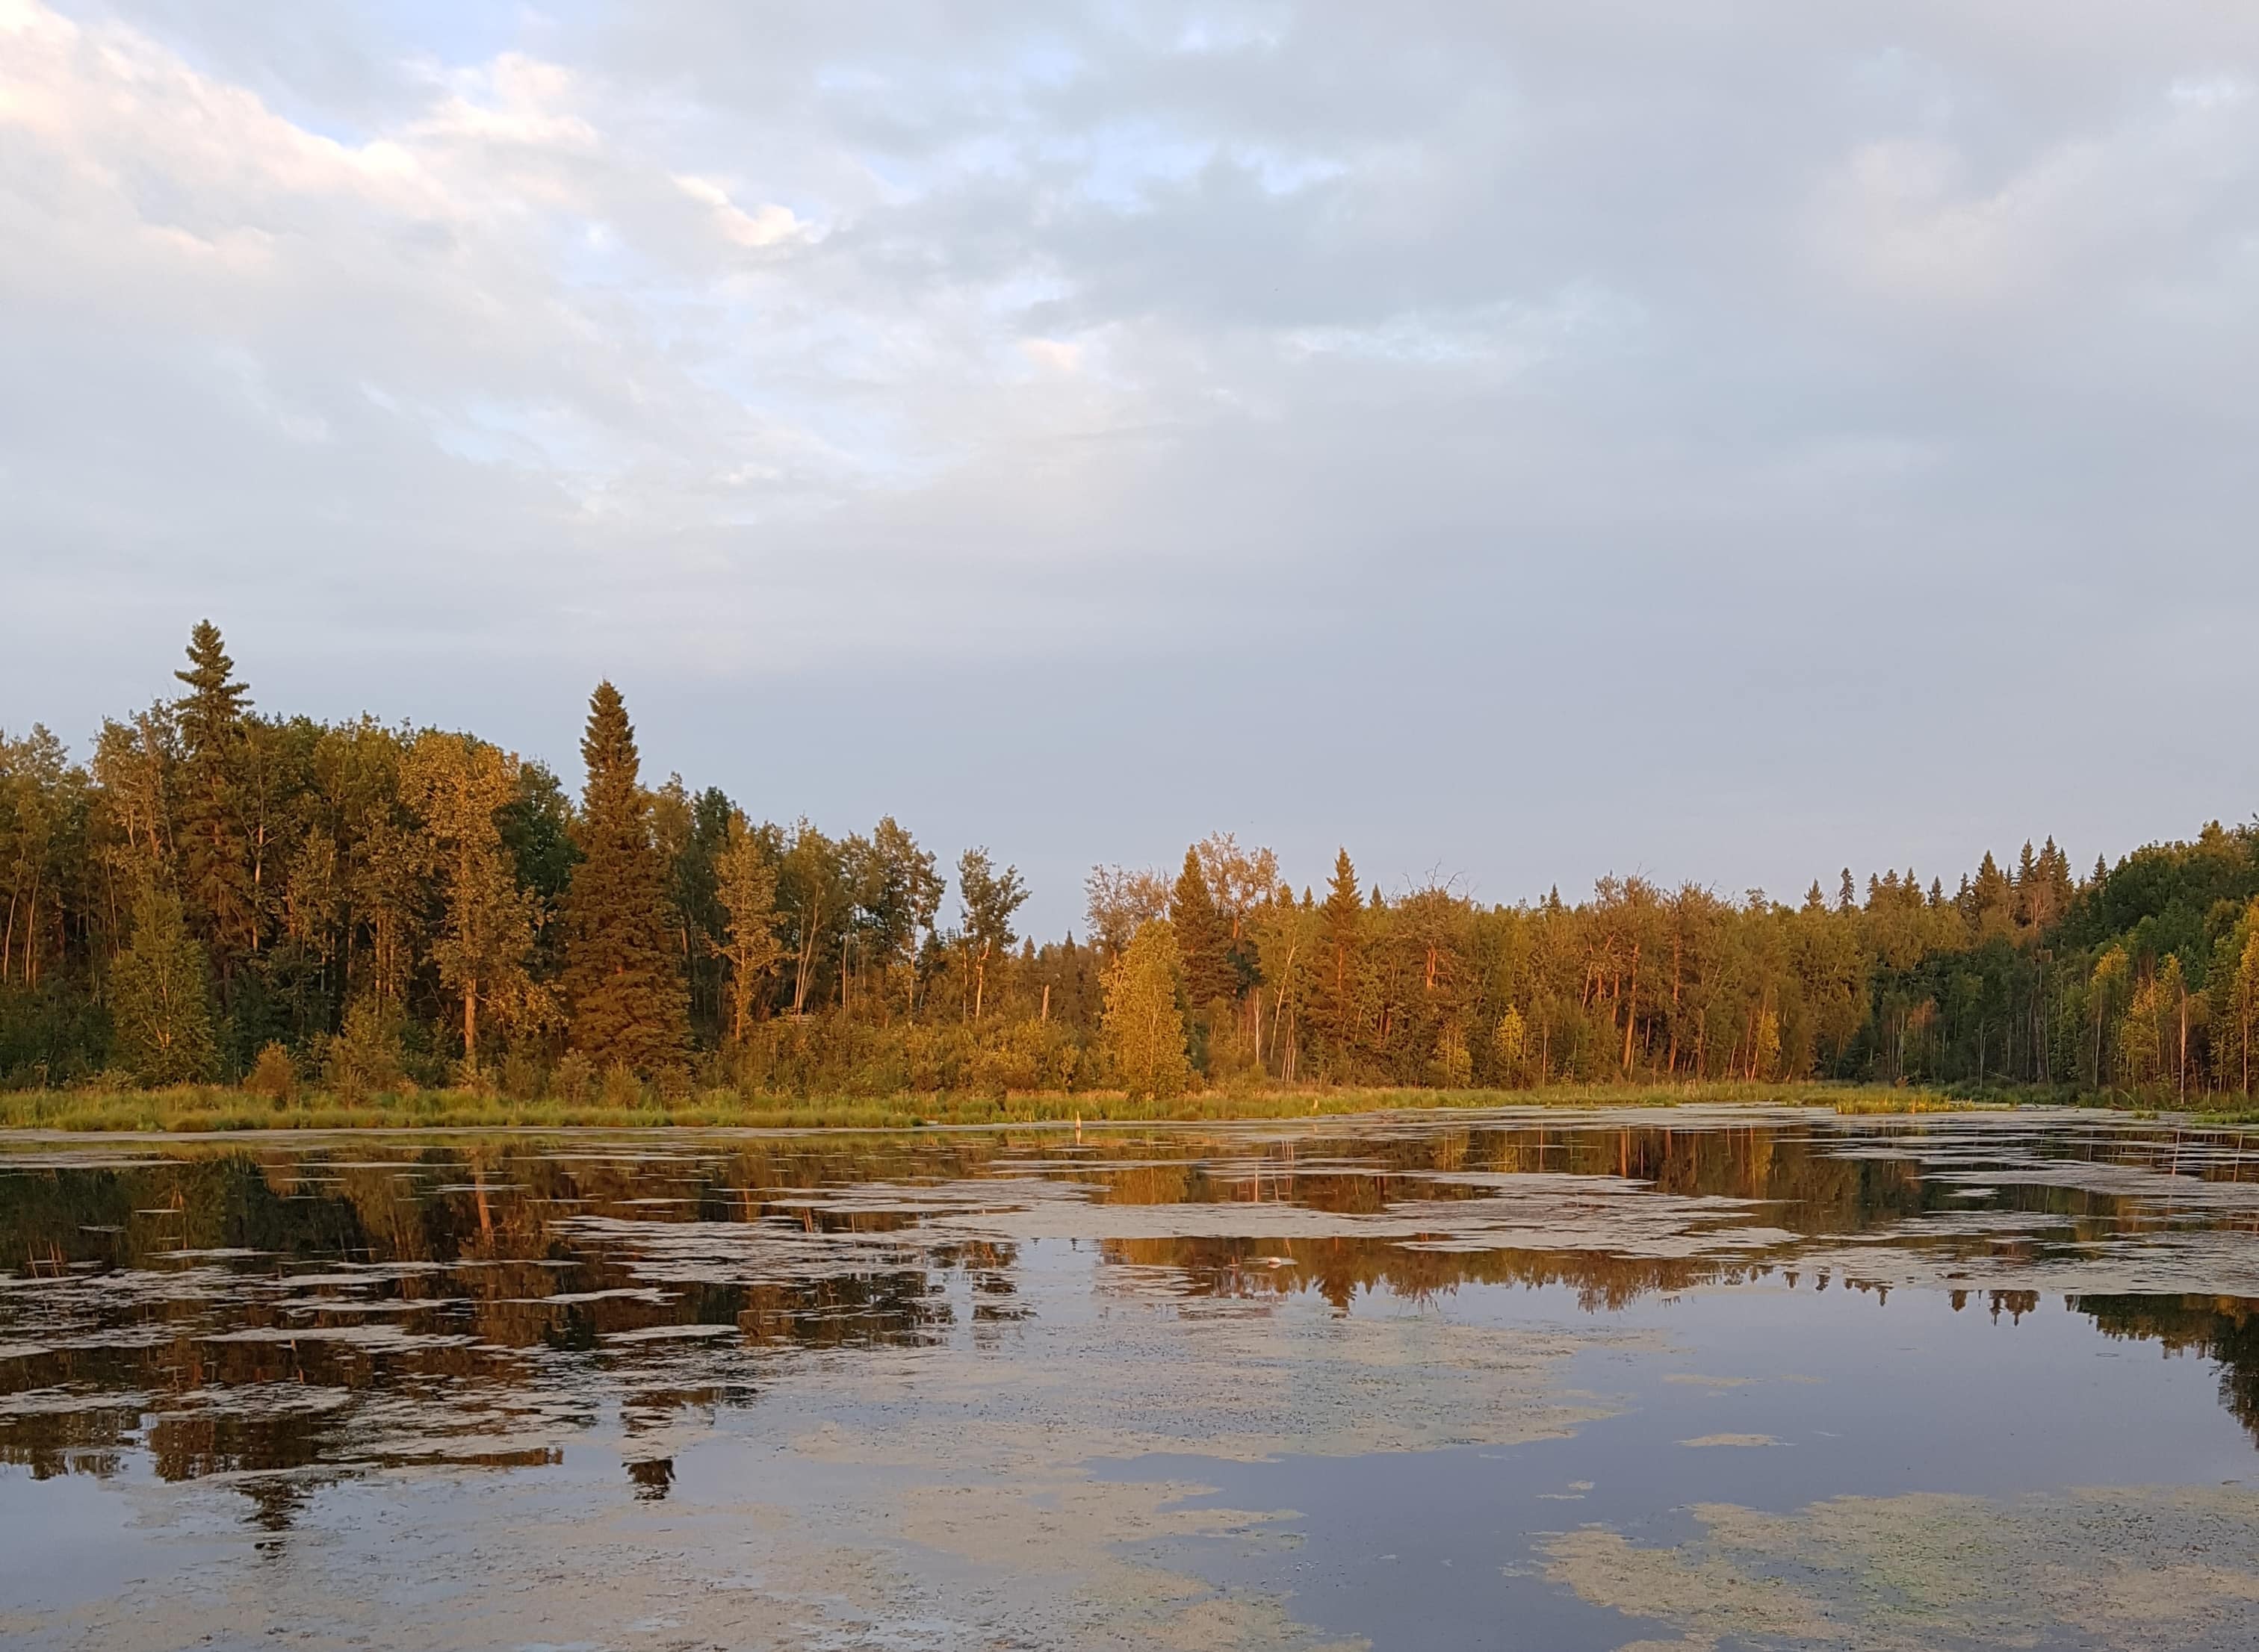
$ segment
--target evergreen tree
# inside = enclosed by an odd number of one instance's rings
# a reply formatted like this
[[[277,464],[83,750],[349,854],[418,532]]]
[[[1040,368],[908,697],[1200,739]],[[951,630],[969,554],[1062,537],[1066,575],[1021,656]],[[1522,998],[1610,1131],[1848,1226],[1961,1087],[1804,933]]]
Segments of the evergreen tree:
[[[587,774],[577,836],[582,858],[574,869],[564,906],[564,989],[569,1009],[570,1045],[600,1068],[620,1065],[645,1075],[683,1064],[689,1051],[688,1003],[666,904],[667,869],[653,837],[651,797],[639,785],[639,758],[633,730],[618,692],[607,680],[593,694],[581,748]]]
[[[218,629],[206,619],[194,626],[188,649],[189,669],[174,673],[188,690],[174,705],[182,746],[176,842],[185,920],[210,944],[224,985],[236,958],[256,950],[259,936],[241,796],[248,698],[246,687],[236,680]]]
[[[1319,908],[1321,931],[1319,954],[1312,984],[1311,1020],[1322,1039],[1336,1079],[1347,1077],[1360,1031],[1359,1004],[1366,911],[1353,865],[1344,847],[1339,851],[1328,895]]]
[[[2046,895],[2043,889],[2040,862],[2031,841],[2027,837],[2022,844],[2015,871],[2011,875],[2013,888],[2012,909],[2015,924],[2020,929],[2030,928],[2044,921]]]
[[[1187,849],[1181,872],[1169,896],[1169,918],[1182,966],[1187,995],[1196,1009],[1236,995],[1239,979],[1229,956],[1229,941],[1224,922],[1215,902],[1196,850]]]
[[[2052,926],[2067,914],[2075,886],[2067,856],[2056,844],[2051,836],[2045,842],[2037,862],[2042,887],[2035,906],[2035,922],[2042,927]]]
[[[2013,931],[2013,889],[2008,876],[2001,871],[1989,850],[1983,855],[1963,912],[1980,939],[1997,935],[2006,936]]]
[[[136,900],[132,943],[112,964],[110,986],[117,1060],[145,1084],[161,1085],[191,1082],[212,1078],[217,1058],[204,951],[187,930],[179,900],[152,880],[143,887]]]

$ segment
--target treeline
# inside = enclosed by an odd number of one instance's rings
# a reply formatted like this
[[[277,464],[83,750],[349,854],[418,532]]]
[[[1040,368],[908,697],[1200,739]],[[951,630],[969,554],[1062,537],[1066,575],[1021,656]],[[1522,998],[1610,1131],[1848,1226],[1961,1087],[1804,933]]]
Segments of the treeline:
[[[208,623],[193,631],[178,697],[103,725],[82,765],[43,728],[0,742],[0,1081],[12,1087],[239,1082],[280,1095],[310,1083],[347,1095],[456,1083],[531,1097],[711,1086],[787,1094],[1339,1085],[1530,1087],[1564,1081],[1840,1079],[2124,1091],[2157,1098],[2251,1093],[2259,1025],[2259,825],[2206,828],[2194,843],[2152,845],[2080,879],[2052,839],[1945,885],[1895,870],[1785,903],[1611,877],[1583,901],[1486,908],[1448,887],[1367,888],[1344,851],[1322,890],[1292,888],[1272,854],[1220,834],[1190,848],[1174,874],[1111,866],[1091,874],[1085,936],[1038,943],[1016,931],[1025,882],[976,848],[949,870],[891,817],[848,836],[757,820],[718,789],[645,784],[627,709],[609,683],[591,697],[577,798],[552,770],[463,733],[263,714]]]

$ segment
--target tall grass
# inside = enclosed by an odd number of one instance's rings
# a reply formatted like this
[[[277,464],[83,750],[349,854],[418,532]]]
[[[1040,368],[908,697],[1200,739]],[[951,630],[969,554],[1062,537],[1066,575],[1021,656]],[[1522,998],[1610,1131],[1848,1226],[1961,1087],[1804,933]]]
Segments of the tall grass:
[[[1166,1100],[1132,1099],[1120,1093],[910,1094],[879,1099],[773,1096],[719,1090],[664,1097],[647,1091],[633,1100],[522,1100],[465,1089],[410,1089],[356,1100],[319,1092],[273,1100],[232,1087],[196,1086],[127,1092],[32,1091],[0,1094],[0,1128],[71,1131],[200,1132],[231,1130],[457,1128],[695,1127],[795,1129],[898,1129],[1067,1122],[1223,1122],[1396,1112],[1536,1107],[1547,1108],[1667,1107],[1714,1105],[1826,1107],[1840,1113],[1872,1114],[1960,1110],[1988,1103],[1924,1090],[1819,1083],[1734,1083],[1560,1086],[1532,1091],[1386,1089],[1208,1092]]]

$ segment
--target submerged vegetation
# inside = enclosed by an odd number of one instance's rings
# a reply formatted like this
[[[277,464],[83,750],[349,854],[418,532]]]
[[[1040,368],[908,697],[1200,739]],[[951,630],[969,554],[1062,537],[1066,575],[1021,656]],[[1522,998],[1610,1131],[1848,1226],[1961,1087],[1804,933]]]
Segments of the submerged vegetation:
[[[1367,887],[1344,850],[1322,891],[1292,887],[1272,853],[1219,834],[1186,850],[1179,870],[1094,869],[1084,934],[1039,943],[1015,927],[1029,891],[1016,870],[970,849],[951,877],[891,816],[864,835],[759,822],[718,789],[645,784],[628,709],[609,682],[591,697],[578,801],[552,771],[464,733],[260,713],[210,623],[195,628],[179,697],[103,725],[84,765],[43,728],[0,747],[0,1120],[61,1127],[445,1122],[849,1122],[1271,1114],[1500,1099],[1671,1098],[1695,1086],[1799,1099],[1820,1084],[2249,1109],[2259,1035],[2259,822],[2141,849],[2081,879],[2053,839],[1946,884],[1895,870],[1785,901],[1609,877],[1586,901],[1483,907],[1447,887]]]

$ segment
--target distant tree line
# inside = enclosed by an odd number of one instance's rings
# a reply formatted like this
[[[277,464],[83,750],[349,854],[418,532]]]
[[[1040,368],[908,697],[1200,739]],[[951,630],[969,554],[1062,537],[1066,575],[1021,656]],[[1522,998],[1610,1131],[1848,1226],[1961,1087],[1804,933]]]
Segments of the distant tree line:
[[[44,728],[0,744],[0,1081],[11,1086],[239,1082],[278,1093],[310,1082],[349,1094],[446,1083],[568,1096],[706,1084],[787,1093],[1120,1088],[1161,1096],[1199,1085],[1531,1086],[1565,1082],[1806,1079],[2021,1085],[2177,1098],[2252,1091],[2259,1026],[2259,824],[2206,827],[2194,842],[2150,845],[2080,878],[2051,838],[2002,867],[1990,854],[1952,890],[1907,870],[1812,887],[1799,904],[1612,876],[1580,901],[1484,907],[1450,887],[1368,888],[1343,851],[1322,892],[1291,887],[1272,854],[1218,834],[1187,850],[1179,870],[1094,869],[1084,936],[1037,943],[1015,929],[1028,887],[978,847],[959,857],[952,879],[894,818],[844,837],[755,819],[718,789],[645,782],[628,709],[609,682],[591,696],[577,799],[552,771],[465,733],[263,714],[208,622],[194,628],[177,697],[103,726],[83,765]]]

